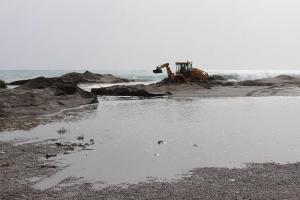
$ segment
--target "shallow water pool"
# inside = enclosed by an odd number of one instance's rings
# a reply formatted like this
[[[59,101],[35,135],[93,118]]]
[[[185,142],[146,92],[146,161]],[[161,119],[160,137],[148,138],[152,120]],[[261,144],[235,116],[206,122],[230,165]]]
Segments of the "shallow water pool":
[[[92,112],[84,113],[80,119],[63,121],[39,126],[29,131],[17,131],[10,133],[0,133],[0,140],[13,140],[17,142],[34,142],[52,138],[58,138],[64,141],[72,141],[76,142],[79,135],[84,135],[86,142],[93,138],[95,142],[91,151],[82,151],[67,155],[62,155],[54,159],[63,165],[68,167],[51,177],[41,180],[35,187],[44,189],[55,185],[67,177],[82,177],[86,180],[93,182],[102,182],[106,184],[135,183],[147,180],[151,177],[157,177],[161,180],[166,179],[178,178],[180,174],[185,173],[189,170],[198,167],[241,167],[250,162],[278,162],[283,163],[300,161],[300,128],[299,124],[300,106],[300,97],[256,97],[205,99],[194,98],[174,98],[142,99],[105,97],[99,99],[98,108]],[[63,127],[70,131],[63,135],[58,135],[57,130]],[[163,141],[160,145],[157,141]]]

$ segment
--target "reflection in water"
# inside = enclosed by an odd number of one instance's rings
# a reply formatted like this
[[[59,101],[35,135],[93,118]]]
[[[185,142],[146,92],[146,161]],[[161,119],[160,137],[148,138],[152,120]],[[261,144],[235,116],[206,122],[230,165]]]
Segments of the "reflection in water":
[[[41,140],[60,137],[61,141],[76,141],[79,135],[84,135],[85,141],[94,140],[93,151],[82,151],[67,155],[58,156],[57,161],[69,166],[55,175],[40,182],[36,187],[43,189],[57,184],[67,177],[83,177],[91,181],[102,181],[108,184],[117,184],[126,182],[133,183],[147,180],[147,177],[172,178],[195,167],[240,167],[249,162],[267,162],[271,161],[280,162],[299,161],[300,154],[298,117],[300,113],[300,104],[299,97],[279,97],[200,99],[177,99],[169,98],[137,100],[139,99],[126,100],[112,97],[106,97],[99,100],[98,109],[90,112],[82,112],[77,120],[72,119],[51,124],[43,125],[29,131],[17,131],[12,134],[4,134],[0,136],[2,140],[39,138]],[[70,133],[59,136],[56,131],[64,126]],[[158,141],[165,141],[159,145]]]

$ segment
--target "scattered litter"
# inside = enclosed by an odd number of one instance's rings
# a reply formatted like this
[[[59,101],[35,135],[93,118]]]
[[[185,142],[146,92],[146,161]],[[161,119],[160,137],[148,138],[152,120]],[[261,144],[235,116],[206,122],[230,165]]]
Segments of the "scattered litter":
[[[159,157],[161,155],[157,153],[153,155],[156,157]]]
[[[45,158],[46,156],[46,159],[48,159],[52,157],[56,157],[58,155],[54,154],[46,154]]]
[[[81,147],[86,147],[82,144],[80,142],[78,146]]]
[[[77,139],[78,140],[84,140],[84,135],[80,135],[82,136],[78,136]]]
[[[94,139],[90,139],[90,145],[94,145]]]
[[[235,179],[228,179],[229,181],[234,182],[235,182]]]
[[[1,154],[5,154],[5,152],[3,151],[1,151]]]
[[[55,145],[61,147],[62,145],[62,143],[58,142],[54,143],[57,144]]]
[[[64,128],[61,128],[56,132],[60,134],[64,134],[68,133],[68,130],[63,127]]]
[[[66,155],[71,154],[71,153],[67,151],[62,154]]]
[[[88,143],[83,144],[86,146],[87,146],[91,145]]]
[[[95,149],[87,148],[82,148],[82,150],[93,150]]]
[[[41,168],[56,168],[58,166],[52,165],[41,165]]]
[[[166,142],[161,140],[159,140],[158,143],[159,145],[164,144],[166,144]]]

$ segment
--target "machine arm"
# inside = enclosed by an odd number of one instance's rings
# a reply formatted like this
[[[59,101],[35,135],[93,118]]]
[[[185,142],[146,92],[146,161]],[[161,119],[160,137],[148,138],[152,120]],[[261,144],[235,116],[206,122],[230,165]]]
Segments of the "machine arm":
[[[165,63],[165,64],[158,66],[157,66],[155,70],[152,71],[155,73],[162,73],[162,69],[161,71],[162,68],[166,68],[168,77],[170,79],[174,79],[174,75],[171,70],[169,66],[169,63]]]

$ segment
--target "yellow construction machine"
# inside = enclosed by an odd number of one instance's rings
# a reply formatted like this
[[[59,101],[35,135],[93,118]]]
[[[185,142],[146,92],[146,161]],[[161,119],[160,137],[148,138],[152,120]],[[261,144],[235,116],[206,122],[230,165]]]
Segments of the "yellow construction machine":
[[[153,70],[153,73],[162,73],[162,69],[165,68],[166,68],[168,77],[169,80],[173,82],[179,83],[190,82],[200,80],[208,80],[208,73],[199,69],[195,68],[192,67],[192,62],[187,61],[185,62],[176,62],[176,70],[175,74],[172,72],[169,66],[169,63],[166,63],[162,65],[158,66],[157,66],[155,70]]]

